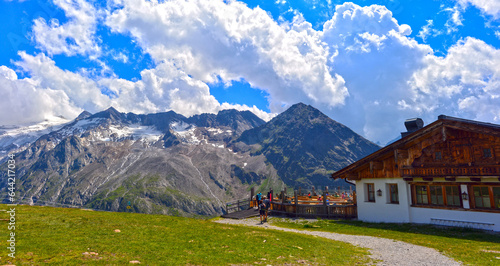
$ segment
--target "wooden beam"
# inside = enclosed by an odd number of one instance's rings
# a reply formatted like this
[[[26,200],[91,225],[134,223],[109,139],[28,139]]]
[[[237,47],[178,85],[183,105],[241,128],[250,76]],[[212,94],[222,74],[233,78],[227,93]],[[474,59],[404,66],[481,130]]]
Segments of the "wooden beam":
[[[409,182],[413,181],[413,178],[406,177],[402,179],[405,181],[411,181]]]
[[[455,182],[456,180],[456,178],[454,177],[445,177],[445,181],[450,181]]]
[[[396,164],[397,163],[399,159],[407,159],[409,157],[408,150],[399,149],[395,149],[394,152],[394,156]]]
[[[370,161],[370,172],[373,173],[373,170],[382,170],[383,168],[383,163],[378,161]]]
[[[355,173],[350,173],[346,175],[346,179],[353,180],[359,180],[359,174]]]
[[[423,180],[428,182],[432,182],[433,180],[433,178],[431,177],[424,177]]]
[[[476,182],[480,182],[481,180],[481,178],[472,178],[471,176],[470,181]]]

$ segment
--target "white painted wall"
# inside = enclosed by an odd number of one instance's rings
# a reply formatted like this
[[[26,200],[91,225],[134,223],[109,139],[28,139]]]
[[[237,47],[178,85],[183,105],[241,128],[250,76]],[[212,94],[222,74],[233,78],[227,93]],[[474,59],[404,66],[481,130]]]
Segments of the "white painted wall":
[[[409,204],[408,189],[405,181],[400,178],[393,179],[365,179],[356,182],[358,217],[359,220],[370,222],[388,222],[397,223],[410,222],[409,217]],[[389,198],[389,192],[386,185],[389,183],[398,184],[399,204],[391,204]],[[366,183],[374,183],[375,187],[375,202],[367,202]],[[377,196],[377,192],[380,188],[382,192],[382,196]]]
[[[493,213],[474,211],[469,211],[449,210],[426,208],[414,207],[410,207],[410,211],[412,219],[411,222],[416,223],[421,223],[428,224],[432,223],[431,218],[440,219],[450,221],[443,225],[457,226],[461,226],[465,227],[469,226],[475,228],[492,230],[496,231],[500,231],[500,213]],[[494,224],[493,226],[489,226],[478,224],[473,224],[467,225],[462,222],[483,223]],[[460,221],[455,223],[452,221]]]
[[[491,226],[486,226],[482,229],[500,231],[500,213],[491,213],[475,211],[465,211],[440,209],[417,207],[411,207],[411,200],[410,185],[400,178],[386,179],[364,179],[356,182],[358,219],[362,221],[371,222],[404,223],[418,223],[429,224],[433,223],[432,218],[451,221],[456,221],[494,224]],[[398,184],[399,200],[399,204],[391,204],[389,200],[389,192],[387,188],[387,183],[393,183]],[[367,202],[366,183],[374,183],[375,187],[375,202]],[[442,225],[447,225],[464,226],[464,223],[457,223],[449,222]],[[377,190],[382,190],[382,196],[377,196]],[[468,207],[468,201],[464,201],[464,207]],[[471,227],[482,228],[479,224]]]

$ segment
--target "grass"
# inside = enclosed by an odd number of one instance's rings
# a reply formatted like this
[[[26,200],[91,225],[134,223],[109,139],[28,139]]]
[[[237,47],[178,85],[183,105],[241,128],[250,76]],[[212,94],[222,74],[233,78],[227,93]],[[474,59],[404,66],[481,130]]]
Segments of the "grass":
[[[469,265],[500,265],[500,234],[462,228],[451,228],[439,227],[428,225],[402,224],[380,223],[368,223],[356,221],[320,220],[315,221],[280,219],[273,219],[273,225],[290,228],[340,233],[344,234],[373,236],[386,238],[403,241],[409,243],[433,248],[450,257]]]
[[[58,265],[125,265],[134,260],[140,261],[142,265],[191,265],[270,264],[274,265],[295,264],[351,265],[371,263],[366,250],[344,243],[316,237],[291,233],[219,224],[208,220],[168,216],[131,213],[104,212],[65,208],[26,206],[16,206],[16,259],[7,256],[8,222],[8,214],[4,211],[0,212],[0,264],[33,265],[49,264]],[[0,210],[8,210],[8,206],[0,204]]]

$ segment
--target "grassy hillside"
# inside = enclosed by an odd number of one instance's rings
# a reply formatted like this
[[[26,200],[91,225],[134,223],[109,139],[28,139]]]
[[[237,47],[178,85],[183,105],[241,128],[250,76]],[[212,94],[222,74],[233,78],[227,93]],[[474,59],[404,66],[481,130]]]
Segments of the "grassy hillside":
[[[368,223],[357,221],[347,221],[321,220],[313,222],[307,221],[295,221],[284,219],[273,219],[273,225],[297,229],[301,229],[331,232],[355,235],[363,235],[381,237],[402,241],[435,249],[450,257],[467,265],[500,265],[500,234],[462,228],[440,228],[429,225],[378,223]]]
[[[24,206],[16,206],[16,258],[12,259],[7,256],[8,224],[8,208],[5,204],[0,207],[0,230],[0,264],[33,265],[47,264],[62,265],[124,265],[137,260],[143,265],[182,265],[273,264],[299,264],[303,263],[335,265],[350,265],[369,262],[366,250],[344,243],[296,234],[217,224],[207,220],[146,214],[102,212],[63,208]]]

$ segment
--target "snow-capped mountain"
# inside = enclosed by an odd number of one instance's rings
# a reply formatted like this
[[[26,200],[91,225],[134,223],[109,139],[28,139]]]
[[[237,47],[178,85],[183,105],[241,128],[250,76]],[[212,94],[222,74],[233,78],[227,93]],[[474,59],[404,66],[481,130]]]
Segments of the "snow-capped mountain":
[[[35,123],[27,125],[19,126],[0,126],[0,163],[9,153],[16,153],[24,149],[40,137],[53,131],[58,130],[71,121],[61,117],[54,117],[44,121],[40,123]]]
[[[18,129],[19,135],[31,136],[16,154],[16,196],[22,203],[35,204],[59,204],[117,211],[126,211],[129,204],[132,211],[178,215],[213,215],[223,213],[224,202],[247,197],[252,186],[263,192],[273,188],[276,192],[287,186],[321,186],[334,183],[328,178],[329,173],[374,150],[378,147],[309,106],[298,104],[266,123],[249,111],[224,110],[216,114],[202,114],[187,118],[172,111],[163,113],[139,115],[131,113],[121,113],[113,108],[94,114],[84,112],[75,120],[36,130],[31,131]],[[0,173],[0,193],[6,193],[6,170]]]

